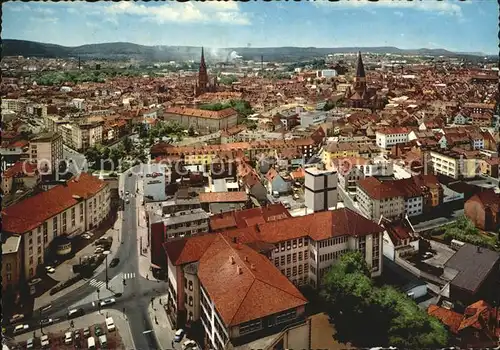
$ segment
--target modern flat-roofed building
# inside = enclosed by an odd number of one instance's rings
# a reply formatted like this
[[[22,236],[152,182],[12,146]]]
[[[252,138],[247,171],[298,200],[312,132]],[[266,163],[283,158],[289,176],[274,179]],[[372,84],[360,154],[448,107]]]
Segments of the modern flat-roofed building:
[[[30,160],[38,164],[39,170],[45,174],[55,174],[58,170],[59,162],[64,159],[63,152],[63,139],[61,135],[53,132],[49,132],[37,136],[30,140]]]
[[[336,171],[322,169],[315,167],[310,167],[305,169],[305,204],[308,209],[314,212],[325,211],[332,207],[336,208],[338,200],[338,188],[337,190],[338,175]]]

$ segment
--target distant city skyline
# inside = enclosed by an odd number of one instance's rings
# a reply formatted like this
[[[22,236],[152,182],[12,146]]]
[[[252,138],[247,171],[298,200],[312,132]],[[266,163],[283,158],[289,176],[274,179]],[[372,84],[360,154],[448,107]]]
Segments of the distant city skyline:
[[[35,41],[70,46],[111,42],[128,42],[146,45],[204,46],[217,48],[230,47],[281,47],[286,46],[309,47],[354,47],[394,46],[403,49],[440,48],[455,52],[474,52],[488,54],[498,54],[498,4],[493,1],[449,1],[426,0],[413,2],[381,0],[377,3],[343,0],[339,2],[318,1],[312,2],[251,2],[245,3],[231,2],[143,3],[139,2],[93,3],[82,2],[66,3],[31,3],[11,2],[3,4],[3,38]]]

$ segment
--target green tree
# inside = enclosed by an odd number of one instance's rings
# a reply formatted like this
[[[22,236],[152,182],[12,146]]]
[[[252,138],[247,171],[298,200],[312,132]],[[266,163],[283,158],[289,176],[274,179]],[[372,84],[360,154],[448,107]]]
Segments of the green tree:
[[[131,152],[133,146],[132,142],[128,136],[124,138],[122,142],[123,144],[124,149],[127,154]]]
[[[436,319],[419,309],[418,305],[404,294],[391,287],[378,288],[374,286],[370,277],[370,271],[362,255],[358,252],[350,252],[343,255],[339,261],[327,272],[322,282],[322,288],[320,294],[326,302],[327,309],[334,316],[338,339],[344,342],[348,341],[362,347],[379,346],[393,346],[406,349],[415,349],[444,347],[447,343],[448,334],[443,325]],[[358,331],[363,328],[363,332]]]

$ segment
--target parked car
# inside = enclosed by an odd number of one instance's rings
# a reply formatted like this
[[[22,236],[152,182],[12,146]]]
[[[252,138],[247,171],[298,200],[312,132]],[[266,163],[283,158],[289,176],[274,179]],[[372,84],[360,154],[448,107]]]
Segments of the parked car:
[[[16,314],[12,316],[10,320],[10,323],[14,323],[18,322],[23,319],[24,319],[24,314]]]
[[[67,316],[69,320],[70,319],[82,316],[86,313],[85,312],[83,308],[79,308],[77,309],[73,309],[69,311]]]
[[[18,334],[27,331],[29,329],[29,325],[27,324],[20,324],[16,326],[15,326],[14,330],[14,334]]]
[[[74,336],[75,341],[79,340],[81,336],[81,331],[79,330],[75,330],[73,333],[73,338]]]
[[[42,348],[49,348],[50,344],[48,335],[43,335],[41,338],[41,344]]]
[[[125,193],[125,196],[129,196],[130,194],[129,190],[128,192],[127,190]]]
[[[127,198],[125,201],[126,204],[129,204],[130,202],[129,198],[128,200]]]
[[[26,343],[26,349],[33,349],[34,347],[34,338],[29,338]]]
[[[118,265],[120,260],[117,258],[113,258],[115,259],[112,259],[109,266],[112,268],[117,266]]]
[[[54,273],[55,273],[55,269],[54,268],[50,266],[46,266],[45,268],[46,272],[51,274]]]
[[[41,326],[47,326],[52,324],[53,323],[53,319],[49,318],[47,318],[40,321]]]
[[[92,236],[86,233],[80,236],[82,237],[82,238],[86,240],[90,240]]]
[[[100,326],[99,325],[95,325],[94,328],[94,333],[96,336],[97,337],[98,337],[103,334],[103,332]]]
[[[106,325],[108,332],[111,332],[115,330],[115,328],[114,321],[112,317],[108,317],[107,319],[106,317]]]
[[[73,339],[72,337],[72,333],[71,332],[67,332],[65,333],[64,344],[68,345],[72,343]]]
[[[100,302],[100,306],[103,307],[115,304],[116,302],[117,301],[113,298],[109,298],[107,299],[106,299]]]
[[[102,247],[97,247],[94,252],[94,254],[100,254],[105,251],[104,250]]]
[[[197,346],[196,342],[193,340],[188,340],[183,343],[182,348],[183,350],[192,349],[196,348]]]
[[[89,337],[91,332],[89,327],[87,327],[83,329],[83,334],[85,338],[88,338]]]
[[[175,332],[174,341],[178,343],[183,339],[183,338],[185,334],[185,331],[183,329],[179,329]]]
[[[131,177],[133,174],[130,172],[128,175],[128,177]]]

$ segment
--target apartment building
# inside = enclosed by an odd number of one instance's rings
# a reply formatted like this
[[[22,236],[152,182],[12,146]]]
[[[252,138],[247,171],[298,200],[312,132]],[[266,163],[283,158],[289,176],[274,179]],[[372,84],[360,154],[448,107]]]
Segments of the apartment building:
[[[22,252],[20,248],[21,241],[21,237],[17,235],[9,236],[4,240],[2,236],[2,292],[7,292],[5,291],[13,292],[18,290],[21,274],[21,270]]]
[[[46,256],[50,252],[49,248],[53,240],[60,236],[74,236],[96,227],[104,221],[108,216],[110,208],[110,193],[109,186],[103,181],[85,172],[64,183],[4,209],[2,213],[3,223],[2,232],[7,236],[19,235],[22,239],[20,248],[22,252],[23,261],[21,262],[23,278],[30,279],[35,276],[37,267],[43,264]]]
[[[362,252],[372,272],[372,276],[379,276],[382,271],[382,227],[347,208],[299,217],[282,219],[221,232],[176,240],[164,244],[168,270],[169,316],[177,328],[194,319],[199,314],[208,337],[210,347],[217,349],[225,349],[228,343],[237,344],[241,337],[261,337],[265,330],[272,327],[281,328],[302,318],[306,301],[297,291],[296,286],[309,285],[318,288],[325,273],[345,252],[354,250]]]
[[[338,200],[338,191],[337,187],[338,181],[338,176],[337,172],[314,167],[305,168],[305,203],[306,207],[314,212],[330,210],[328,208],[336,208]]]
[[[333,160],[333,169],[338,172],[338,181],[340,187],[353,196],[355,196],[357,189],[357,182],[366,177],[373,176],[375,177],[380,176],[382,177],[394,175],[393,167],[393,163],[385,160],[378,160],[352,157],[350,158],[341,158]]]
[[[94,147],[102,143],[103,127],[104,122],[95,122],[93,123],[85,123],[77,124],[79,123],[66,124],[62,125],[59,129],[63,137],[64,141],[67,145],[80,151],[84,151],[89,148]]]
[[[164,245],[168,263],[168,315],[176,328],[200,319],[206,334],[207,346],[213,349],[224,349],[261,338],[263,334],[277,333],[293,323],[304,321],[306,299],[286,277],[279,273],[268,258],[249,247],[219,233],[199,236],[170,242]]]
[[[368,177],[359,181],[356,196],[361,212],[368,219],[378,221],[382,215],[383,217],[390,219],[399,219],[403,217],[405,213],[405,202],[403,194],[399,190],[384,182],[379,181],[377,178],[372,177]]]
[[[364,144],[352,142],[330,142],[325,145],[321,151],[320,155],[322,162],[326,165],[327,169],[331,167],[335,159],[344,158],[348,158],[352,157],[356,158],[360,157],[365,158],[371,158],[376,155],[380,155],[380,151],[377,146],[370,144]]]
[[[28,101],[27,101],[23,99],[2,99],[1,106],[2,110],[9,110],[13,111],[17,113],[25,112]]]
[[[384,128],[376,131],[376,143],[378,147],[385,149],[393,146],[399,143],[408,143],[408,137],[409,131],[405,128]]]
[[[194,209],[178,211],[159,216],[155,213],[150,213],[149,220],[150,225],[157,223],[163,223],[163,233],[166,241],[176,238],[195,235],[209,231],[209,215],[201,208],[194,208]]]
[[[63,139],[61,135],[53,132],[49,132],[37,136],[30,141],[30,161],[38,164],[38,168],[44,175],[55,174],[58,170],[60,161],[64,159],[63,152]]]
[[[191,127],[201,132],[214,132],[231,128],[238,124],[238,114],[234,109],[228,108],[218,111],[212,111],[182,107],[173,107],[165,110],[164,113],[164,120],[177,122],[187,129],[187,128]]]
[[[475,157],[467,158],[467,155],[462,154],[452,151],[442,150],[444,151],[429,151],[429,163],[435,173],[437,173],[445,175],[455,179],[472,178],[476,177],[480,172],[480,162]]]

